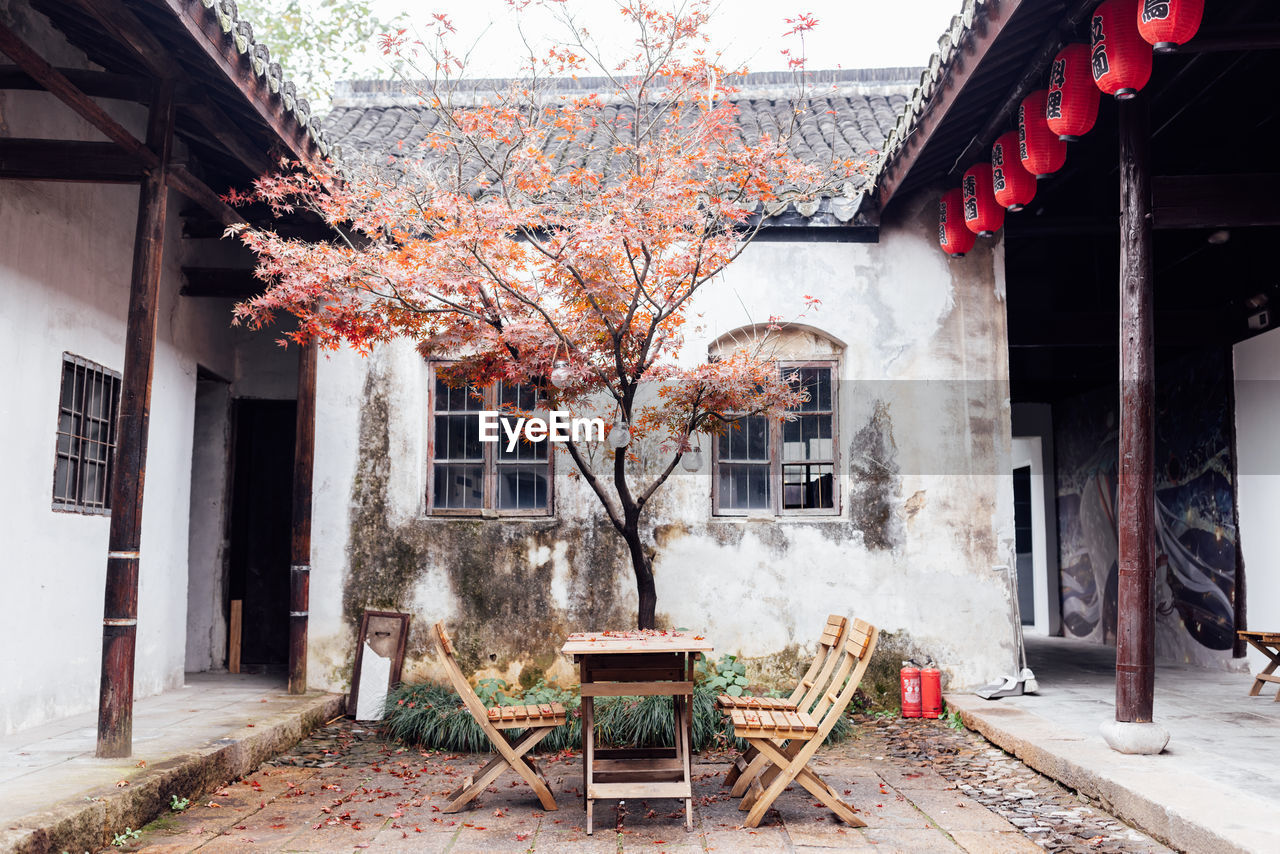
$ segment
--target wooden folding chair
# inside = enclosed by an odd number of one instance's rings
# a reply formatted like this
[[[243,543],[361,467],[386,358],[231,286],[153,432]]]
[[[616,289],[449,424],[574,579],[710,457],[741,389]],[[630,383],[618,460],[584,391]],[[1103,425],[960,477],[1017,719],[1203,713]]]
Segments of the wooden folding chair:
[[[556,727],[566,723],[567,713],[560,703],[486,708],[475,693],[456,662],[452,643],[443,623],[435,623],[435,629],[439,642],[441,660],[453,686],[467,709],[488,738],[498,755],[475,775],[466,778],[460,788],[449,795],[450,803],[442,811],[448,813],[460,811],[478,796],[509,767],[518,773],[536,793],[543,808],[547,810],[558,809],[545,778],[532,760],[523,757]],[[509,740],[504,731],[509,729],[523,729],[524,733],[514,741]]]
[[[824,692],[840,656],[832,653],[841,649],[848,631],[848,619],[835,614],[827,616],[814,659],[788,698],[782,699],[720,695],[715,703],[728,717],[734,710],[777,711],[790,712],[811,711]],[[732,786],[731,793],[734,797],[742,796],[755,778],[768,764],[768,760],[753,747],[749,747],[730,767],[724,784]]]
[[[754,781],[739,808],[748,812],[743,826],[756,827],[777,798],[793,781],[799,783],[847,824],[857,827],[866,826],[854,813],[853,808],[838,797],[834,789],[827,784],[809,767],[809,763],[849,705],[867,668],[878,638],[878,630],[866,622],[854,619],[842,649],[835,655],[840,661],[829,684],[812,713],[800,712],[735,709],[730,713],[736,735],[746,739],[769,763],[769,767]]]

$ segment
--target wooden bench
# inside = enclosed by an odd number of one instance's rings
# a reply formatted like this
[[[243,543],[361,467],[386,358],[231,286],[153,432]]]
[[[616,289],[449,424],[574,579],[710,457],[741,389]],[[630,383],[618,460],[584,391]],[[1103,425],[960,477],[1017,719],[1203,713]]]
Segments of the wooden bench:
[[[1280,632],[1238,631],[1238,636],[1247,642],[1269,659],[1269,663],[1260,673],[1256,674],[1254,683],[1248,696],[1258,696],[1265,683],[1273,683],[1280,684],[1280,675],[1274,674],[1280,663]],[[1280,690],[1278,690],[1275,700],[1280,703]]]

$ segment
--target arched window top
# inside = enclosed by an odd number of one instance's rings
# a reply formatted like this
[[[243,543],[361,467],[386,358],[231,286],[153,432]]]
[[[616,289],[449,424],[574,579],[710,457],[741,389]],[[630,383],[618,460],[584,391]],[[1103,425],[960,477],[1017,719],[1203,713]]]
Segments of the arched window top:
[[[737,328],[718,337],[708,346],[708,356],[719,357],[743,348],[754,349],[759,348],[760,358],[773,361],[838,360],[846,347],[844,342],[813,326],[799,323],[786,323],[777,328],[770,328],[770,324],[753,324]]]

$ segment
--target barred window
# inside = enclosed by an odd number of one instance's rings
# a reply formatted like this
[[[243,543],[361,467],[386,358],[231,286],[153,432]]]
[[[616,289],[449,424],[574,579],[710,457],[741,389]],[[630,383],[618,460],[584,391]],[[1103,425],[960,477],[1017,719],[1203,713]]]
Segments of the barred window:
[[[53,509],[89,513],[108,513],[110,509],[110,487],[116,444],[121,385],[121,374],[69,353],[64,353],[56,441],[56,457],[53,488]]]
[[[529,442],[522,439],[509,451],[505,424],[515,428],[516,419],[534,414],[539,405],[534,387],[526,384],[495,383],[483,389],[449,387],[433,368],[431,410],[431,438],[428,507],[431,513],[446,515],[481,515],[487,511],[505,515],[543,515],[551,512],[552,457],[549,441]],[[497,442],[480,441],[480,412],[485,410],[512,414],[500,416]]]
[[[762,512],[777,515],[831,515],[839,512],[835,492],[836,450],[835,364],[830,362],[781,363],[778,370],[808,397],[792,410],[793,420],[770,419],[762,416],[741,416],[715,442],[713,454],[713,512],[722,515],[743,515]]]

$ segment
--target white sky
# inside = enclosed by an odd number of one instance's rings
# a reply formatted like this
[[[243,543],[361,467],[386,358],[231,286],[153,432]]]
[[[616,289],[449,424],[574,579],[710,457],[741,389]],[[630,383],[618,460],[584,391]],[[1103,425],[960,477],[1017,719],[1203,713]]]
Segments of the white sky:
[[[802,12],[815,15],[820,24],[805,37],[807,68],[816,69],[925,65],[952,16],[961,10],[962,0],[802,0],[794,6],[770,0],[721,0],[710,30],[712,47],[723,51],[730,64],[743,61],[751,71],[784,70],[787,62],[779,52],[784,46],[798,52],[796,37],[781,38],[788,27],[783,20]],[[468,70],[468,76],[511,76],[517,73],[523,48],[504,0],[372,0],[378,15],[389,17],[403,13],[411,24],[430,20],[432,13],[446,13],[457,29],[460,47],[479,41]],[[569,7],[606,47],[612,36],[617,44],[626,32],[613,0],[569,0]],[[554,33],[544,18],[531,17],[525,24],[525,32],[533,37]]]

